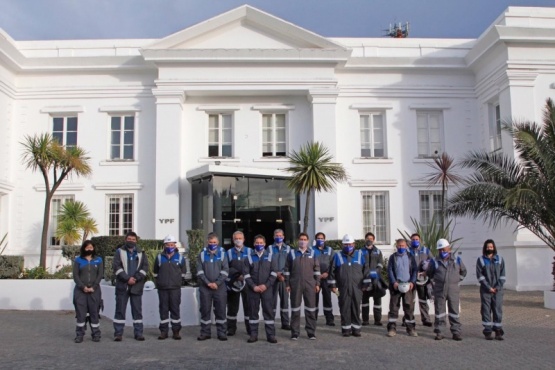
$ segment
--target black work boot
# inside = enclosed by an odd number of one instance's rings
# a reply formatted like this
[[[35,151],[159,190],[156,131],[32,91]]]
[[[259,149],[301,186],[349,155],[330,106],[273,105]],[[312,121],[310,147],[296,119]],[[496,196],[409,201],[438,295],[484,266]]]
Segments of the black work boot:
[[[175,340],[181,340],[180,331],[181,330],[172,330],[173,334],[172,338]]]
[[[164,340],[168,338],[168,333],[166,332],[161,332],[161,333],[158,338],[160,340]]]
[[[83,336],[77,336],[74,340],[75,343],[82,343],[83,341]]]
[[[504,340],[503,335],[504,335],[504,331],[501,329],[495,331],[495,339],[500,341]]]

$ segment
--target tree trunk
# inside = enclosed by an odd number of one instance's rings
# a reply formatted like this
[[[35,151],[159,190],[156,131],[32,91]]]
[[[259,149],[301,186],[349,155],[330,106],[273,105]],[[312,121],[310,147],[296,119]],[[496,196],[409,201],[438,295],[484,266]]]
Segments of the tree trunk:
[[[48,233],[50,217],[51,200],[54,194],[47,186],[46,191],[46,195],[44,211],[43,220],[43,224],[41,241],[40,252],[40,267],[46,268],[46,257],[48,242]]]
[[[310,210],[311,196],[311,190],[308,190],[306,194],[305,213],[304,215],[303,230],[304,233],[308,233],[309,214]]]
[[[446,202],[445,196],[446,194],[446,185],[445,181],[442,181],[442,200],[441,223],[441,232],[444,233],[445,231],[445,220]],[[444,238],[446,238],[449,236],[447,235],[443,235]]]

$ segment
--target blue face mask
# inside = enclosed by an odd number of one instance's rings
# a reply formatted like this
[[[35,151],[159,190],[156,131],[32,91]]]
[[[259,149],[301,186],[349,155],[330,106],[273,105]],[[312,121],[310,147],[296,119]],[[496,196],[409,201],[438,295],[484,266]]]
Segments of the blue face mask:
[[[317,238],[316,242],[316,246],[319,247],[320,247],[324,246],[325,242],[325,240],[318,240]]]
[[[218,244],[208,244],[208,248],[210,251],[214,251],[217,250],[218,246]]]
[[[173,252],[177,249],[174,247],[165,247],[165,250],[166,254],[170,254],[175,253]]]
[[[445,259],[449,257],[450,256],[450,252],[445,252],[441,251],[440,253],[440,257],[443,259]]]
[[[411,243],[411,247],[414,248],[419,248],[420,244],[420,241],[416,240],[412,240]]]
[[[274,240],[275,243],[278,244],[282,243],[284,239],[283,237],[275,237]]]
[[[398,252],[399,254],[403,254],[405,253],[407,249],[405,248],[398,248]]]
[[[264,251],[265,245],[263,244],[255,244],[254,247],[256,252],[259,252]]]
[[[351,254],[354,250],[354,246],[350,245],[348,245],[343,247],[343,252],[346,254]]]

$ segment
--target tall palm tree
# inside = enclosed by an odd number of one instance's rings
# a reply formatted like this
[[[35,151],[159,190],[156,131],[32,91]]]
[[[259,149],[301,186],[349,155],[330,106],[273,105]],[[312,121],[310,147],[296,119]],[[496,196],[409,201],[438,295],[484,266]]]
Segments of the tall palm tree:
[[[548,98],[544,111],[542,124],[526,121],[514,121],[504,124],[504,129],[511,134],[517,156],[516,160],[500,152],[489,153],[484,151],[470,153],[462,162],[463,167],[475,170],[468,178],[466,187],[454,195],[449,202],[448,212],[453,215],[481,217],[495,227],[501,222],[515,221],[521,226],[529,230],[555,251],[555,106],[552,100]]]
[[[34,171],[40,171],[44,179],[46,192],[41,241],[40,266],[46,269],[46,258],[48,231],[49,226],[51,201],[56,191],[69,174],[74,174],[80,176],[88,176],[91,172],[91,168],[89,164],[89,158],[85,155],[87,154],[81,147],[64,147],[48,133],[43,133],[32,136],[26,135],[22,144],[24,148],[22,160],[25,167]]]
[[[434,172],[428,174],[423,178],[428,184],[430,186],[441,184],[442,190],[442,199],[440,220],[441,224],[441,230],[445,230],[445,226],[447,202],[447,193],[449,184],[458,185],[463,182],[463,178],[454,171],[458,165],[453,161],[455,160],[444,151],[441,156],[435,157],[433,163],[427,163],[428,166],[432,168]],[[443,236],[447,238],[447,235]]]
[[[96,221],[90,217],[90,213],[85,204],[79,201],[69,201],[62,204],[58,217],[58,223],[56,231],[56,238],[57,238],[67,245],[73,245],[77,243],[82,236],[82,241],[86,240],[89,234],[98,232]]]
[[[288,156],[290,167],[286,170],[292,174],[292,177],[286,181],[287,186],[297,194],[306,194],[305,212],[303,226],[303,232],[307,233],[308,229],[311,198],[312,191],[323,192],[333,191],[335,183],[346,181],[348,177],[346,172],[342,164],[332,162],[333,157],[322,143],[318,142],[308,142],[297,151],[292,151]]]

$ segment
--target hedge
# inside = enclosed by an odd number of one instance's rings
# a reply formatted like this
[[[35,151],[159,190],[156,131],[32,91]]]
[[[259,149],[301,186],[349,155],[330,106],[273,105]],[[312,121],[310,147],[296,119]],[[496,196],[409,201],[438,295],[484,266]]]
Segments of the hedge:
[[[192,279],[190,284],[194,286],[198,285],[197,276],[197,258],[201,251],[204,247],[205,234],[204,230],[198,229],[191,230],[187,230],[188,241],[187,256],[189,260],[190,269]]]
[[[16,279],[20,277],[23,272],[24,262],[24,256],[0,255],[0,279]]]

